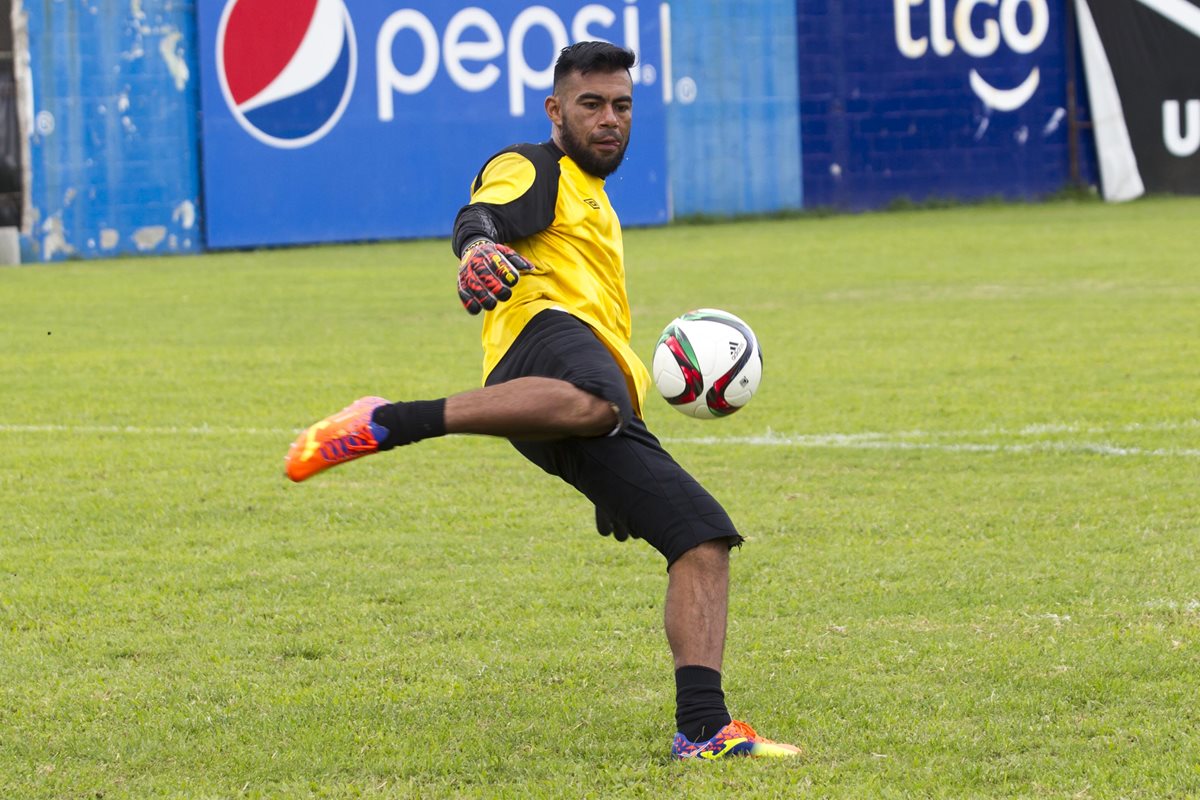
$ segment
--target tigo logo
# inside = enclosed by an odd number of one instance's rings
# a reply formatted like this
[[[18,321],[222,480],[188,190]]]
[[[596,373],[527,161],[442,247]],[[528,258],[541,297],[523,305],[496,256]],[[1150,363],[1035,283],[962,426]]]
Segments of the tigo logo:
[[[909,59],[919,59],[931,51],[939,57],[948,57],[958,48],[973,59],[986,59],[997,53],[1003,42],[1014,54],[1025,55],[1037,51],[1047,39],[1050,19],[1048,0],[928,0],[928,36],[914,32],[912,10],[923,6],[927,0],[894,0],[895,42],[900,53]],[[973,67],[968,73],[970,87],[985,105],[999,111],[1014,111],[1022,107],[1033,95],[1040,83],[1040,69],[1035,65],[1020,84],[1011,88],[994,87]],[[1027,7],[1026,22],[1022,23],[1022,7]],[[953,13],[948,15],[948,3],[953,5]],[[998,10],[988,13],[987,6]]]
[[[354,29],[343,0],[227,0],[218,28],[216,47],[217,70],[224,98],[238,123],[259,141],[277,148],[300,148],[321,139],[338,122],[351,96],[358,64]]]

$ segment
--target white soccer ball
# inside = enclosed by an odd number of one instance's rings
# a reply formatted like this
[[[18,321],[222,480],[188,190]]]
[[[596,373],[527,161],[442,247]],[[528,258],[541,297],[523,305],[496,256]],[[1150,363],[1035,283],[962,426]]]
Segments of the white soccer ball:
[[[762,373],[762,355],[755,334],[743,320],[727,312],[714,309],[701,309],[685,313],[671,322],[664,330],[654,352],[652,375],[657,388],[670,405],[689,417],[712,419],[730,415],[747,404],[759,387]]]

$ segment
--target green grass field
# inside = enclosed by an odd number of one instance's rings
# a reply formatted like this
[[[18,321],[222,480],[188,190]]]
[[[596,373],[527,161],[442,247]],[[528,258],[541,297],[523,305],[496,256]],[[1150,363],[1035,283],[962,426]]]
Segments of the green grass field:
[[[681,461],[723,501],[750,541],[736,556],[725,686],[734,714],[808,752],[798,763],[675,764],[668,760],[675,687],[661,623],[664,564],[643,542],[619,544],[594,534],[588,505],[496,439],[449,437],[355,463],[297,486],[282,477],[283,457],[296,430],[365,393],[401,399],[444,395],[479,384],[478,321],[463,313],[454,292],[455,262],[443,240],[25,267],[0,272],[0,798],[941,797],[1182,798],[1200,794],[1200,200],[1164,199],[1119,206],[1064,202],[626,231],[636,348],[647,360],[662,325],[688,307],[721,306],[747,319],[764,343],[765,375],[760,395],[739,415],[717,422],[690,421],[652,397],[647,419]]]

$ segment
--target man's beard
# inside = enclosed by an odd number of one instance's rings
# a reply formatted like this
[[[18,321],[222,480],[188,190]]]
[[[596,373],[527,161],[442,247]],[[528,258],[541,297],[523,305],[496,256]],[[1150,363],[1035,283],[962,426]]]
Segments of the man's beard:
[[[563,151],[574,160],[585,172],[602,179],[606,178],[617,170],[623,161],[629,141],[628,136],[623,140],[619,149],[610,155],[606,156],[596,155],[574,136],[564,115],[561,127],[561,138]]]

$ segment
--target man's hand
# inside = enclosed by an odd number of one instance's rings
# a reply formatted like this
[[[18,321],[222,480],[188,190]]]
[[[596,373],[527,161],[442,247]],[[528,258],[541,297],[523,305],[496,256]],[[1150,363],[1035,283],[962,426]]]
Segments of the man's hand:
[[[498,301],[507,301],[511,296],[510,287],[517,283],[520,272],[531,270],[534,266],[509,247],[484,239],[478,239],[463,249],[458,278],[458,292],[465,309],[471,314],[478,314],[482,309],[493,310]]]
[[[598,532],[602,535],[611,535],[618,541],[623,542],[630,538],[639,538],[634,534],[625,526],[610,517],[607,513],[603,511],[597,506],[595,510],[596,525]]]

